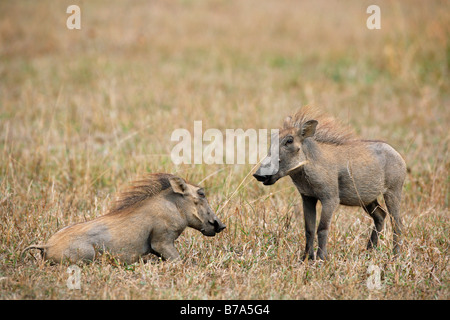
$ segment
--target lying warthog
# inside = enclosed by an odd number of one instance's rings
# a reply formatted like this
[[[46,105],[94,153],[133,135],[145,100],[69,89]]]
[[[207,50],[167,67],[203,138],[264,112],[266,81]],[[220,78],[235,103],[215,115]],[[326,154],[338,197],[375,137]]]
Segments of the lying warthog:
[[[284,176],[289,175],[302,197],[305,224],[306,242],[304,258],[314,259],[314,239],[316,220],[316,206],[318,199],[322,205],[320,221],[317,231],[319,248],[317,254],[320,259],[325,259],[327,254],[326,244],[332,215],[339,204],[350,206],[361,206],[373,219],[375,224],[367,248],[377,246],[378,236],[383,228],[386,211],[378,204],[377,197],[383,194],[393,227],[394,234],[393,239],[395,254],[399,250],[402,225],[399,211],[403,183],[406,175],[406,165],[400,154],[385,142],[358,139],[353,132],[330,117],[309,107],[304,107],[292,117],[287,117],[279,134],[279,156],[276,160],[272,158],[270,153],[253,176],[266,185],[271,185]],[[277,162],[279,167],[278,171],[267,174],[267,164]]]
[[[67,260],[74,262],[81,260],[93,260],[97,251],[102,252],[106,251],[117,257],[123,262],[130,263],[137,261],[141,256],[151,253],[158,255],[165,259],[179,259],[179,254],[174,246],[174,242],[187,226],[201,231],[205,236],[213,236],[217,233],[222,231],[226,226],[216,217],[207,200],[203,189],[185,182],[182,178],[169,174],[158,173],[149,175],[143,179],[135,182],[126,190],[120,194],[114,205],[107,214],[90,221],[69,226],[60,230],[50,238],[47,244],[30,246],[24,250],[35,249],[42,250],[44,259],[56,262]]]

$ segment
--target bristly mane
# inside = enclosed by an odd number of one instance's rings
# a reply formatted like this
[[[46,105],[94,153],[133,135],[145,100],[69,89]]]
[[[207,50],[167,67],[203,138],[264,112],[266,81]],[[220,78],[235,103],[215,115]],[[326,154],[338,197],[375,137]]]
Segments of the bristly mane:
[[[138,205],[143,203],[143,201],[160,193],[164,190],[170,188],[169,178],[176,176],[170,174],[164,173],[155,173],[153,174],[149,174],[140,179],[133,182],[126,189],[119,193],[112,207],[108,212],[108,214],[115,214],[123,212],[127,209]]]
[[[310,120],[317,120],[318,124],[314,135],[314,139],[319,142],[328,144],[341,145],[358,141],[359,139],[354,131],[349,127],[343,124],[334,118],[310,106],[304,106],[287,121],[285,121],[284,126],[285,129],[295,127],[301,128],[304,123]]]

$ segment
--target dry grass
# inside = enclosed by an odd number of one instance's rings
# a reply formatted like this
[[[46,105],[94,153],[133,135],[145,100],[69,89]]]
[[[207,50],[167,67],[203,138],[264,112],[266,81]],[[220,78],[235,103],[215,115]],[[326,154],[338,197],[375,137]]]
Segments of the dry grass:
[[[85,1],[14,1],[0,3],[0,299],[303,299],[449,299],[449,291],[449,105],[449,7],[446,1],[378,2],[382,12],[382,30],[370,31],[366,27],[368,1],[309,1],[214,1],[107,2]],[[192,129],[194,120],[203,120],[203,128],[274,128],[302,104],[314,104],[353,126],[366,139],[386,139],[402,153],[410,170],[404,189],[402,209],[406,229],[404,250],[396,260],[390,254],[392,234],[388,221],[379,249],[367,253],[365,247],[373,221],[360,209],[340,207],[333,218],[327,262],[299,262],[305,242],[300,197],[287,177],[269,189],[246,177],[252,165],[198,165],[174,167],[170,159],[170,135],[175,128]],[[176,242],[184,260],[181,264],[162,263],[156,259],[124,267],[104,260],[81,266],[81,291],[66,288],[67,266],[51,266],[18,257],[21,250],[31,243],[46,241],[60,227],[104,214],[115,191],[142,172],[174,172],[196,183],[211,174],[203,183],[213,206],[219,208],[239,188],[219,215],[229,228],[213,239],[189,229]],[[82,30],[72,32],[65,27],[67,5],[79,2],[82,13]],[[367,289],[368,267],[373,264],[381,268],[381,290]]]

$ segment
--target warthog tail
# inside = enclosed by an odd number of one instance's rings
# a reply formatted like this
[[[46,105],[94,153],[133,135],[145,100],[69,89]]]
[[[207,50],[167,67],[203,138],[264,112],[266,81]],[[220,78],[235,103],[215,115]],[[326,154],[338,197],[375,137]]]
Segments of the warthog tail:
[[[43,255],[44,250],[48,247],[47,245],[35,244],[37,245],[33,245],[29,246],[22,251],[20,256],[21,256],[22,258],[26,251],[33,249],[37,249],[40,250],[41,258]],[[37,259],[32,255],[35,260]]]

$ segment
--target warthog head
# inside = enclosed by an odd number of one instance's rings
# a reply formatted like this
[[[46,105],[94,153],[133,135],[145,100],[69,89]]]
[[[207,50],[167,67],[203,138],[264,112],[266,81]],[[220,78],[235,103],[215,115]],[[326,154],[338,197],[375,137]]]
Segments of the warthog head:
[[[281,178],[294,172],[307,163],[304,151],[304,148],[307,148],[307,140],[314,135],[316,127],[318,123],[316,120],[309,120],[300,127],[293,127],[280,130],[278,137],[272,136],[271,146],[268,156],[262,160],[261,164],[253,176],[265,185],[271,185]],[[290,117],[289,117],[284,121],[290,121]]]
[[[207,236],[215,236],[215,234],[220,232],[227,227],[222,223],[211,208],[205,195],[203,188],[186,183],[182,178],[177,177],[173,177],[168,179],[175,194],[183,197],[176,202],[177,206],[180,212],[184,213],[188,222],[188,226],[200,231]]]

